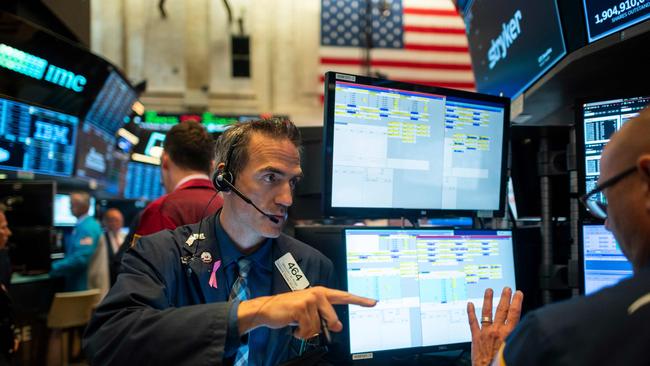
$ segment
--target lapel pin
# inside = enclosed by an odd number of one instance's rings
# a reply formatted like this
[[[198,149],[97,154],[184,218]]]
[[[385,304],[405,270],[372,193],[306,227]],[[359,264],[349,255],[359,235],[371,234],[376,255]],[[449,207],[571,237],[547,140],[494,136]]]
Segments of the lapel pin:
[[[202,252],[201,255],[201,259],[203,262],[204,263],[208,264],[212,262],[212,257],[210,253],[208,252]]]

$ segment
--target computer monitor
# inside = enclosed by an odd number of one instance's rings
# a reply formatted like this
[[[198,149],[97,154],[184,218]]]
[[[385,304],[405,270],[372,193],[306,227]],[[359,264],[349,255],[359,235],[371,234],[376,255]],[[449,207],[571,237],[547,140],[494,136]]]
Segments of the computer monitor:
[[[516,289],[512,231],[429,229],[345,228],[344,237],[347,259],[347,290],[352,293],[380,300],[374,308],[349,306],[350,353],[353,360],[444,350],[467,346],[471,339],[466,310],[468,300],[481,307],[486,287],[493,288],[497,293],[505,286]]]
[[[131,199],[154,200],[166,193],[161,180],[160,166],[130,161],[128,164],[124,193],[124,198]]]
[[[72,173],[74,163],[78,118],[73,116],[0,97],[0,170],[24,171],[42,174],[69,177]]]
[[[58,193],[55,195],[54,208],[54,226],[58,227],[71,226],[75,226],[77,222],[77,218],[72,214],[71,209],[71,199],[69,193]],[[96,203],[95,199],[92,195],[90,198],[90,205],[88,213],[89,216],[94,217],[95,215],[95,209]]]
[[[160,161],[163,151],[163,147],[166,136],[166,131],[144,130],[140,130],[139,137],[139,143],[134,146],[131,156],[131,160],[147,164],[160,165]]]
[[[600,175],[600,159],[604,148],[613,133],[619,130],[623,124],[633,117],[637,116],[640,110],[650,103],[650,96],[637,96],[622,98],[606,98],[577,103],[576,132],[578,144],[577,150],[578,162],[579,185],[580,193],[584,194],[595,188]],[[594,196],[594,199],[604,200],[602,193]]]
[[[98,127],[90,123],[84,123],[80,130],[79,137],[78,153],[76,165],[76,177],[84,179],[93,179],[102,185],[107,192],[113,194],[119,194],[123,178],[126,173],[126,165],[130,156],[119,149],[115,135],[111,135],[103,128]]]
[[[323,194],[324,210],[327,215],[362,217],[438,216],[442,214],[474,214],[479,211],[497,215],[503,215],[505,204],[507,134],[509,122],[509,99],[481,94],[338,73],[328,72],[325,76],[325,101],[324,174]]]
[[[476,88],[479,92],[515,98],[525,91],[565,55],[566,51],[560,18],[556,1],[473,0],[464,13],[466,31],[473,69],[476,81]]]
[[[590,43],[614,33],[625,29],[633,25],[637,24],[650,18],[650,7],[642,0],[615,1],[599,0],[583,0],[588,37]]]
[[[109,75],[96,98],[85,116],[85,123],[89,123],[106,133],[109,136],[115,136],[116,132],[125,124],[129,121],[129,116],[131,115],[133,103],[137,100],[137,95],[134,89],[130,85],[128,81],[121,77],[117,71],[113,70]]]
[[[588,295],[593,293],[605,287],[611,286],[628,277],[633,275],[632,265],[623,254],[619,245],[611,232],[610,232],[602,225],[582,225],[581,248],[580,254],[581,260],[581,267],[583,274],[582,278],[583,284],[582,288],[583,294]]]
[[[56,182],[52,181],[0,181],[0,203],[7,205],[6,217],[10,227],[11,228],[19,226],[34,227],[38,226],[51,227],[53,223],[53,203],[56,190]]]

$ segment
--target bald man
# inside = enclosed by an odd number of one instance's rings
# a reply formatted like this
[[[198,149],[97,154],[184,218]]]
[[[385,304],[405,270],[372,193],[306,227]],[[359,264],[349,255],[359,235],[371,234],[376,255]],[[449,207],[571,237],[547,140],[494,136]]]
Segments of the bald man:
[[[473,336],[472,357],[474,365],[502,364],[521,365],[650,365],[650,277],[650,109],[645,109],[639,116],[625,124],[612,138],[605,148],[600,162],[601,174],[596,188],[581,198],[591,213],[601,219],[605,219],[606,226],[615,236],[623,252],[633,265],[634,271],[633,277],[589,296],[577,298],[545,307],[528,314],[512,332],[512,323],[516,323],[521,307],[521,295],[515,295],[510,303],[511,292],[506,289],[501,299],[494,321],[484,322],[480,328],[473,312],[473,305],[467,306]],[[601,191],[606,198],[606,203],[595,201],[593,197]],[[486,293],[485,303],[491,308],[491,293]]]

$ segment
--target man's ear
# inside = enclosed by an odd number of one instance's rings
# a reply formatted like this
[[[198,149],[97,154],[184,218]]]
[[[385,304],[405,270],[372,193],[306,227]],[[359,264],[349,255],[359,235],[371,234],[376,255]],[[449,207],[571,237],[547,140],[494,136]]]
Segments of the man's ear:
[[[645,154],[640,156],[637,160],[637,166],[639,169],[643,179],[649,182],[650,182],[650,154]]]
[[[167,153],[163,152],[161,156],[161,167],[166,170],[169,169],[169,165],[170,161],[169,155]]]
[[[645,154],[640,156],[637,160],[637,169],[638,167],[640,178],[641,176],[643,186],[645,190],[643,194],[644,204],[648,212],[650,212],[650,154]]]

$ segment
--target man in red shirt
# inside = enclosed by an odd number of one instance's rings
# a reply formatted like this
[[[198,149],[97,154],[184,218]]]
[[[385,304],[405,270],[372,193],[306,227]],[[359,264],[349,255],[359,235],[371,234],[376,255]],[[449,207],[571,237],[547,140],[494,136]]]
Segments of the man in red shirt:
[[[161,172],[163,183],[168,194],[164,195],[151,203],[144,210],[137,229],[134,241],[140,236],[152,234],[165,229],[174,229],[178,226],[199,222],[204,217],[214,214],[223,204],[223,198],[219,195],[212,197],[217,193],[210,179],[209,175],[213,167],[214,140],[200,123],[193,121],[187,121],[174,126],[167,134],[164,142],[161,160]]]

